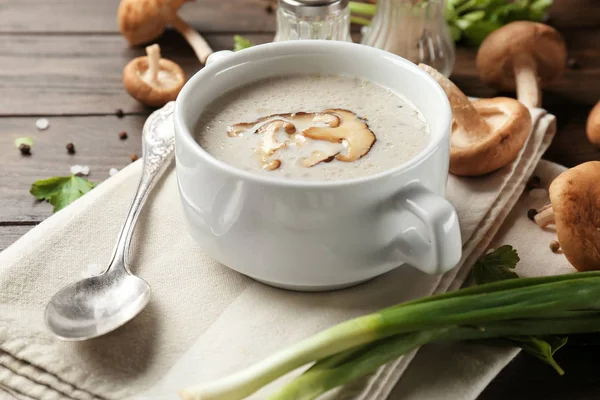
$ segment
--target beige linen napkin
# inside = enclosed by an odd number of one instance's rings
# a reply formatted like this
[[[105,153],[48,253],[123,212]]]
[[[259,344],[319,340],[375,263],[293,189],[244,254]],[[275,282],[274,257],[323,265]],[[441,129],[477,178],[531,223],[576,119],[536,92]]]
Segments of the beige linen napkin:
[[[201,252],[183,228],[175,175],[172,171],[160,182],[140,219],[133,246],[131,263],[135,272],[149,282],[152,288],[152,300],[145,310],[129,324],[107,336],[80,343],[59,342],[48,333],[43,324],[43,310],[46,303],[57,290],[87,273],[89,264],[107,265],[116,236],[135,188],[141,167],[139,162],[129,166],[76,202],[39,225],[0,255],[0,388],[18,398],[49,399],[118,399],[125,398],[176,399],[176,389],[221,377],[238,370],[335,323],[402,301],[456,288],[462,284],[473,261],[483,253],[511,209],[555,132],[554,117],[537,109],[532,111],[535,123],[534,130],[518,159],[511,165],[483,179],[449,178],[447,195],[458,211],[464,245],[461,265],[443,276],[427,276],[409,267],[402,267],[357,287],[331,293],[298,293],[271,288],[225,268]],[[414,352],[385,366],[370,377],[350,387],[336,391],[329,397],[339,399],[385,399],[414,356]],[[410,368],[410,374],[419,378],[421,384],[429,385],[438,376],[428,373],[427,346],[415,361],[426,367]],[[402,379],[398,388],[419,398],[419,382],[413,380],[407,387]],[[516,226],[509,230],[523,242],[525,233]],[[466,390],[456,376],[454,391]],[[264,399],[267,391],[261,391],[252,398]],[[481,381],[484,386],[491,377],[483,375]],[[477,382],[468,381],[468,386],[477,386]],[[491,375],[500,367],[492,366]]]

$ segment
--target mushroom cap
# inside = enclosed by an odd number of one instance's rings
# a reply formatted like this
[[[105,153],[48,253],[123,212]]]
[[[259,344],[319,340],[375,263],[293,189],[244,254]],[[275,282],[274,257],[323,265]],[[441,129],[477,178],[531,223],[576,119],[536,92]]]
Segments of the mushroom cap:
[[[175,63],[167,59],[161,58],[159,62],[160,69],[159,74],[159,85],[154,85],[143,79],[143,73],[148,70],[148,56],[142,56],[134,59],[125,66],[122,78],[124,86],[129,94],[137,100],[146,105],[154,107],[159,107],[170,101],[175,100],[181,89],[185,83],[185,75],[182,69]]]
[[[151,42],[162,34],[166,27],[170,14],[177,11],[186,0],[121,0],[118,10],[117,17],[118,26],[120,31],[130,44],[135,45]]]
[[[549,189],[550,198],[555,216],[556,232],[563,252],[568,261],[579,271],[600,270],[600,187],[597,183],[600,178],[600,162],[593,161],[581,164],[564,172],[553,181]]]
[[[586,133],[588,138],[591,143],[595,145],[600,147],[600,101],[598,101],[595,106],[591,110],[587,120],[586,129]]]
[[[567,53],[565,43],[559,32],[550,26],[541,23],[526,21],[516,21],[496,30],[486,37],[479,49],[476,60],[476,64],[480,74],[480,78],[488,85],[501,90],[514,91],[515,85],[513,62],[520,54],[527,54],[535,60],[537,67],[537,74],[542,86],[550,83],[559,77],[564,70]]]
[[[456,175],[467,176],[480,176],[496,170],[513,161],[518,155],[531,131],[532,121],[529,111],[523,104],[514,99],[501,97],[476,100],[471,103],[485,120],[491,128],[491,133],[482,135],[475,132],[465,132],[463,128],[453,123],[453,127],[451,139],[450,162],[450,172]]]

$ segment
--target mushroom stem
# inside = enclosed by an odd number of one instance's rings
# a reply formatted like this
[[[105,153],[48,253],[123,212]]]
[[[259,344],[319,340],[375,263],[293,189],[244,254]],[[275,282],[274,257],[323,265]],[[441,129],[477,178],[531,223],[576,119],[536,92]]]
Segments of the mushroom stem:
[[[154,44],[146,47],[146,51],[148,58],[148,71],[150,82],[155,85],[158,83],[158,75],[160,68],[159,62],[161,57],[160,52],[160,48],[158,44]]]
[[[449,100],[451,106],[453,117],[457,124],[463,127],[466,132],[475,137],[487,135],[490,131],[490,127],[487,122],[483,119],[471,103],[467,96],[453,83],[435,69],[425,64],[419,64],[419,67],[433,77],[440,85],[446,94]]]
[[[537,66],[535,60],[527,54],[520,54],[515,58],[513,66],[516,84],[517,99],[526,106],[531,107],[541,107],[541,98],[540,87],[537,74]]]
[[[539,210],[537,214],[535,215],[534,220],[540,227],[544,227],[555,222],[555,218],[552,206],[551,204],[547,204]]]
[[[206,59],[214,52],[202,36],[194,29],[174,12],[173,12],[169,18],[169,23],[183,36],[194,51],[199,60],[203,64],[205,65]]]

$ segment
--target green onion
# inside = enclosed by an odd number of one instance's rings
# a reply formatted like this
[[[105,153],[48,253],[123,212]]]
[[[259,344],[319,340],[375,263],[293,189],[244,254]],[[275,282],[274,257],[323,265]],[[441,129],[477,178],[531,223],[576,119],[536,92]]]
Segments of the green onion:
[[[479,45],[488,34],[504,25],[514,21],[520,20],[543,21],[547,14],[549,9],[552,4],[552,0],[521,0],[517,1],[505,0],[446,0],[445,19],[449,26],[453,40],[457,42],[463,40],[470,44]],[[373,17],[376,12],[376,5],[351,1],[349,6],[354,22],[361,25],[369,25],[370,21],[363,16]],[[428,6],[428,0],[414,2],[414,7],[424,7]]]
[[[218,381],[180,391],[182,398],[187,400],[242,399],[279,377],[300,367],[316,361],[315,365],[299,378],[301,384],[293,382],[273,398],[278,399],[308,399],[324,390],[344,383],[375,370],[379,366],[417,347],[433,341],[478,339],[520,335],[541,335],[596,331],[600,329],[600,272],[588,272],[549,277],[512,279],[477,286],[401,304],[339,324],[313,336],[240,372]],[[299,389],[304,395],[297,397],[293,393]]]
[[[351,1],[350,3],[349,1],[349,8],[351,13],[356,14],[360,14],[368,16],[374,16],[376,11],[376,6],[375,4],[371,4]]]

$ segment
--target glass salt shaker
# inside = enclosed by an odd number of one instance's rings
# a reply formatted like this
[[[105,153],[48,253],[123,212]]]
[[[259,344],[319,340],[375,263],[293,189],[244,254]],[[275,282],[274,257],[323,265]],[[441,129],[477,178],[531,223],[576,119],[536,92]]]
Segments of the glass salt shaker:
[[[277,27],[274,41],[282,41],[304,39],[313,39],[347,41],[352,41],[350,34],[350,11],[348,7],[348,0],[279,0],[277,14]]]
[[[444,0],[377,0],[377,6],[376,13],[370,25],[363,30],[363,37],[361,43],[367,45],[383,49],[401,56],[415,63],[424,63],[430,65],[446,76],[450,75],[454,66],[455,56],[454,43],[444,16],[445,8]]]

